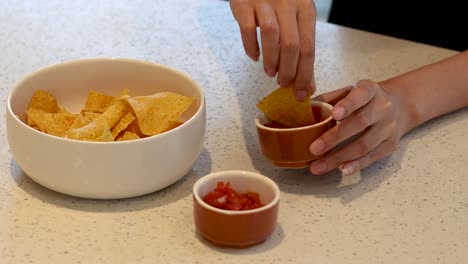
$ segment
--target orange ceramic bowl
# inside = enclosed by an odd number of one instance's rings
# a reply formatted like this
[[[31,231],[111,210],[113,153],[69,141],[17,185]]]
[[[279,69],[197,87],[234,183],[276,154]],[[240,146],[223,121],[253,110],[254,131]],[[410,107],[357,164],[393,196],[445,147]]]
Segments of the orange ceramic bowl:
[[[317,159],[324,155],[318,156],[314,155],[308,150],[311,143],[329,129],[335,124],[334,120],[331,115],[333,106],[324,102],[312,101],[312,106],[320,106],[323,121],[313,125],[295,128],[274,128],[265,126],[272,122],[268,118],[261,113],[257,115],[255,122],[261,151],[265,157],[271,161],[276,167],[291,168],[301,168],[308,167],[312,161]]]
[[[195,184],[193,188],[194,212],[194,220],[197,231],[204,237],[213,243],[220,246],[235,247],[248,247],[262,242],[268,238],[272,233],[276,226],[278,214],[280,193],[278,186],[269,178],[260,174],[252,172],[235,170],[233,171],[225,171],[213,173],[200,178]],[[219,181],[229,182],[234,190],[240,193],[251,192],[255,192],[259,194],[263,206],[255,209],[240,211],[233,211],[216,208],[204,202],[203,197],[214,190]]]

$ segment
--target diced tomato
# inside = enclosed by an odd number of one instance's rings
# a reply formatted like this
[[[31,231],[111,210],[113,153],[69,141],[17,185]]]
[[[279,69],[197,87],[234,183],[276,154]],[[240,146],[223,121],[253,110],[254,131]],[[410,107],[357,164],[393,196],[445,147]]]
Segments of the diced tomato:
[[[248,192],[245,194],[240,194],[235,191],[231,186],[229,182],[226,183],[222,182],[218,182],[216,187],[213,192],[209,193],[203,197],[203,201],[212,206],[218,208],[228,210],[236,210],[234,211],[243,210],[248,210],[258,208],[263,206],[261,202],[259,194],[254,192]]]
[[[311,109],[312,107],[312,111],[314,118],[315,122],[318,123],[322,121],[321,118],[322,120],[321,110],[320,106],[312,106]]]

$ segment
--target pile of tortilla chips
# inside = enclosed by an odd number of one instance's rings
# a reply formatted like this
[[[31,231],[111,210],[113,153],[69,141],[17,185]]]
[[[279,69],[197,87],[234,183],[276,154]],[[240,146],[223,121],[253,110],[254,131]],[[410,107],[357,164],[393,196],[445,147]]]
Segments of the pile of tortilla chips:
[[[279,87],[258,103],[257,106],[270,120],[277,122],[285,127],[292,128],[305,126],[315,124],[315,121],[311,106],[310,93],[309,93],[304,101],[299,101],[295,98],[293,86],[292,85],[288,87]]]
[[[193,98],[170,92],[161,92],[147,96],[130,97],[128,90],[125,90],[117,97],[100,93],[95,91],[90,91],[84,107],[78,114],[71,113],[59,106],[55,98],[45,90],[37,90],[32,97],[27,110],[27,124],[38,130],[51,135],[77,140],[92,141],[118,141],[138,139],[159,134],[183,124],[182,116],[194,102]]]

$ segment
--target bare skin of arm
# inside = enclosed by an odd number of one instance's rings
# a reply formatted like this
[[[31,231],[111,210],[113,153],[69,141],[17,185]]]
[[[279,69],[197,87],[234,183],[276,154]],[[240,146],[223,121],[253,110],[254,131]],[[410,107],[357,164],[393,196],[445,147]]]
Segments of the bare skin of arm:
[[[388,155],[396,149],[402,136],[414,128],[432,119],[468,106],[468,50],[443,60],[380,82],[365,80],[358,81],[355,85],[321,95],[316,99],[328,102],[336,103],[332,114],[335,120],[340,121],[338,125],[328,131],[310,145],[310,149],[313,154],[319,154],[329,151],[345,140],[355,135],[360,134],[357,138],[338,150],[327,155],[311,164],[310,171],[314,174],[322,174],[338,167],[346,174],[351,174]]]

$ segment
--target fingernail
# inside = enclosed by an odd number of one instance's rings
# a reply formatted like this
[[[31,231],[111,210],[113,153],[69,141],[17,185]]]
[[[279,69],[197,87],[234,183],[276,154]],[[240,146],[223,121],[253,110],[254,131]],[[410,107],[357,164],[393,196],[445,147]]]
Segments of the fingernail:
[[[320,174],[326,171],[327,167],[327,165],[324,161],[320,161],[318,162],[312,163],[310,169],[313,174]]]
[[[307,91],[303,90],[296,90],[295,93],[296,99],[300,101],[304,101],[305,100],[307,95]]]
[[[335,120],[340,120],[344,117],[345,113],[345,109],[343,107],[339,106],[333,109],[333,116]]]
[[[273,68],[265,67],[264,70],[267,75],[271,77],[275,77],[276,75],[276,70]]]
[[[340,165],[339,168],[343,175],[346,176],[353,174],[359,167],[359,162],[357,161],[354,161],[350,162]]]
[[[311,144],[310,149],[311,153],[315,155],[320,155],[325,149],[325,144],[322,139],[317,139]]]

